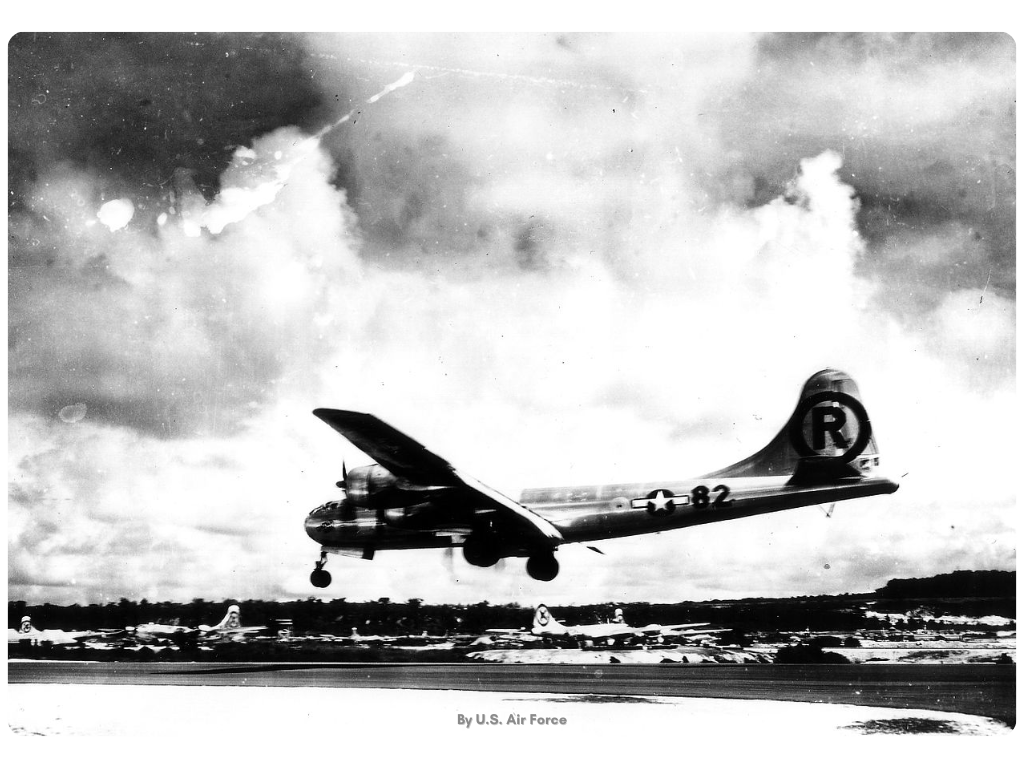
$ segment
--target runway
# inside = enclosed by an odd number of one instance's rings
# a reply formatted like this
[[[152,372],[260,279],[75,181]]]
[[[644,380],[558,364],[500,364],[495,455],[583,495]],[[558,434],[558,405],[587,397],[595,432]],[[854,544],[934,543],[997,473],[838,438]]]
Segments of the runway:
[[[925,735],[1006,735],[1016,721],[1016,667],[969,665],[915,667],[906,665],[812,666],[636,666],[291,664],[81,663],[7,662],[8,727],[19,735],[642,735],[720,736]]]

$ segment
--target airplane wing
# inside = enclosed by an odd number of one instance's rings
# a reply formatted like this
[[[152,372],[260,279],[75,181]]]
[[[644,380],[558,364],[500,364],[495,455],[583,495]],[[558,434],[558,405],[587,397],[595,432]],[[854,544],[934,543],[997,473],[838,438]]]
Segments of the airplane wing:
[[[373,415],[332,409],[315,409],[313,413],[395,476],[415,484],[428,487],[448,486],[465,490],[479,509],[494,510],[505,524],[523,538],[549,546],[556,546],[562,542],[562,536],[552,524],[531,510],[457,470],[447,461],[408,436]]]
[[[264,626],[252,626],[250,627],[244,627],[215,629],[211,632],[235,636],[257,633],[268,628]]]
[[[662,626],[658,628],[661,632],[669,632],[676,633],[681,631],[699,627],[705,627],[709,626],[709,622],[701,622],[699,623],[689,623],[683,624]]]
[[[610,624],[593,627],[580,628],[578,633],[589,636],[606,638],[611,637],[654,635],[669,634],[673,635],[688,634],[687,630],[694,627],[705,627],[709,624],[705,622],[665,626],[653,624],[642,627],[635,627],[624,624]]]
[[[592,639],[606,639],[639,635],[643,632],[638,629],[624,625],[620,626],[611,624],[599,625],[576,627],[566,627],[567,633],[572,637],[580,637]]]
[[[567,627],[571,636],[595,639],[607,639],[623,637],[637,637],[659,635],[678,637],[707,634],[726,630],[688,629],[664,627],[653,625],[645,627],[633,627],[626,625],[619,626],[612,624],[607,625],[584,627]],[[681,627],[699,627],[708,625],[704,624],[677,625]]]
[[[721,633],[729,631],[728,629],[718,628],[716,629],[702,629],[682,630],[674,631],[670,633],[666,633],[666,636],[673,637],[684,637],[701,636]]]
[[[590,636],[601,638],[635,637],[640,634],[635,628],[626,627],[621,629],[612,629],[595,633],[590,633]]]

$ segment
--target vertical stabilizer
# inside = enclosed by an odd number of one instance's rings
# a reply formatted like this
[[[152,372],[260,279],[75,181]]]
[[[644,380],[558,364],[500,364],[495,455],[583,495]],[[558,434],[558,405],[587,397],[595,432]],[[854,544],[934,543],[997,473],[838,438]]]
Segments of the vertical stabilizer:
[[[713,473],[707,477],[728,477],[792,475],[795,484],[820,480],[870,475],[879,465],[880,458],[868,415],[862,403],[857,385],[849,375],[836,369],[825,369],[811,376],[804,385],[796,408],[783,429],[762,449],[744,460]]]
[[[224,617],[218,624],[213,626],[203,625],[199,625],[199,630],[204,633],[219,632],[228,632],[241,629],[240,614],[240,610],[239,606],[234,604],[229,606]]]
[[[238,605],[230,605],[225,616],[214,629],[229,630],[239,629],[241,627],[240,616],[240,609]]]
[[[552,616],[547,606],[542,604],[537,607],[534,616],[532,630],[533,634],[562,634],[566,628]]]

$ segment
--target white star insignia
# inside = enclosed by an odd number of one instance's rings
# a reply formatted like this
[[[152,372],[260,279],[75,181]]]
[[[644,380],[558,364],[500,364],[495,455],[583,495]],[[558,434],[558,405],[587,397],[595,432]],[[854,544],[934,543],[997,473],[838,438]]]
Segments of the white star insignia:
[[[649,500],[653,506],[654,510],[659,511],[667,509],[671,499],[671,497],[666,496],[663,491],[659,490],[655,496]]]

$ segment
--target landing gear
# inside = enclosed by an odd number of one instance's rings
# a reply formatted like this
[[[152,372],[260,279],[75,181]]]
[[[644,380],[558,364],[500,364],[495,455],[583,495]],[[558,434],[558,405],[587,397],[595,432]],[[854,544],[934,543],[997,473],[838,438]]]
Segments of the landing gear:
[[[559,565],[553,553],[546,552],[532,556],[527,560],[526,569],[528,574],[534,579],[547,582],[552,580],[558,575],[559,569]]]
[[[327,551],[321,551],[320,559],[315,564],[314,569],[310,575],[310,581],[314,587],[322,589],[328,587],[332,580],[331,574],[323,568],[327,561]]]
[[[467,562],[478,567],[489,567],[495,565],[500,558],[500,546],[496,537],[483,534],[472,534],[466,540],[463,546],[463,553]]]

